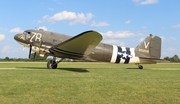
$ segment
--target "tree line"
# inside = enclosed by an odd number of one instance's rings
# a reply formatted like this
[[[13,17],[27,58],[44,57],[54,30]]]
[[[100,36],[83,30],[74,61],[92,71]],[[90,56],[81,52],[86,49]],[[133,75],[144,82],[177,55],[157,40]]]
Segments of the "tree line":
[[[49,62],[47,61],[52,60],[52,58],[48,58],[46,59],[42,57],[41,57],[38,55],[34,56],[34,55],[32,52],[30,59],[28,58],[11,58],[7,57],[3,58],[0,58],[0,61],[20,61],[29,62],[33,61],[44,62]],[[177,62],[175,63],[180,62],[180,60],[178,56],[179,55],[175,55],[171,57],[167,56],[162,59],[172,62]],[[88,62],[84,60],[78,60],[66,59],[62,60],[65,62],[72,62],[73,61],[77,62],[78,61],[82,62],[83,61]]]
[[[166,60],[172,62],[180,62],[180,60],[178,56],[179,55],[175,55],[171,57],[166,56],[165,58],[164,56],[164,60]]]

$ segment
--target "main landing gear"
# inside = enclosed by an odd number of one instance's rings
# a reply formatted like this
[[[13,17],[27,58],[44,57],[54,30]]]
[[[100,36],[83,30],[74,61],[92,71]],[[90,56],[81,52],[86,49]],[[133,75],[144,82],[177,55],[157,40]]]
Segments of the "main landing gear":
[[[58,63],[62,61],[63,59],[63,58],[56,62],[56,58],[54,57],[53,56],[53,60],[48,61],[47,64],[47,68],[50,69],[56,69],[58,65]]]
[[[139,69],[143,69],[143,66],[139,64],[135,64],[137,65]]]

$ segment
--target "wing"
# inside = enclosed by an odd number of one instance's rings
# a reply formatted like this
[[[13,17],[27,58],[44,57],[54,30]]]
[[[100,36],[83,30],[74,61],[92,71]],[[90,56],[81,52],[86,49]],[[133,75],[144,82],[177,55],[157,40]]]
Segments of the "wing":
[[[84,32],[63,42],[54,46],[51,48],[50,49],[51,52],[54,52],[67,55],[76,56],[82,56],[90,54],[95,47],[99,44],[102,39],[102,35],[99,33],[95,31],[88,31]]]

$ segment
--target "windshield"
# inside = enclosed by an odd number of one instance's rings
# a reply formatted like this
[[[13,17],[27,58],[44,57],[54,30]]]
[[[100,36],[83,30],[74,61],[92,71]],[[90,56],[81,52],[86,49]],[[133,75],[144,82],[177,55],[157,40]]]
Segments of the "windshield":
[[[23,34],[25,35],[25,39],[29,39],[30,37],[30,35],[31,33],[27,31],[24,31]]]

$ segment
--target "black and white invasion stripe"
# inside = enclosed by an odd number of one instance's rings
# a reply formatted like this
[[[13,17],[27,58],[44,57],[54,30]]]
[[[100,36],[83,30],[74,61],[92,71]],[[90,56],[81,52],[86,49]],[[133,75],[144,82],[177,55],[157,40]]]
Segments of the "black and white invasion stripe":
[[[130,48],[117,46],[113,45],[113,51],[111,59],[111,63],[123,63],[124,64],[133,63],[134,55],[135,57],[134,48]]]

